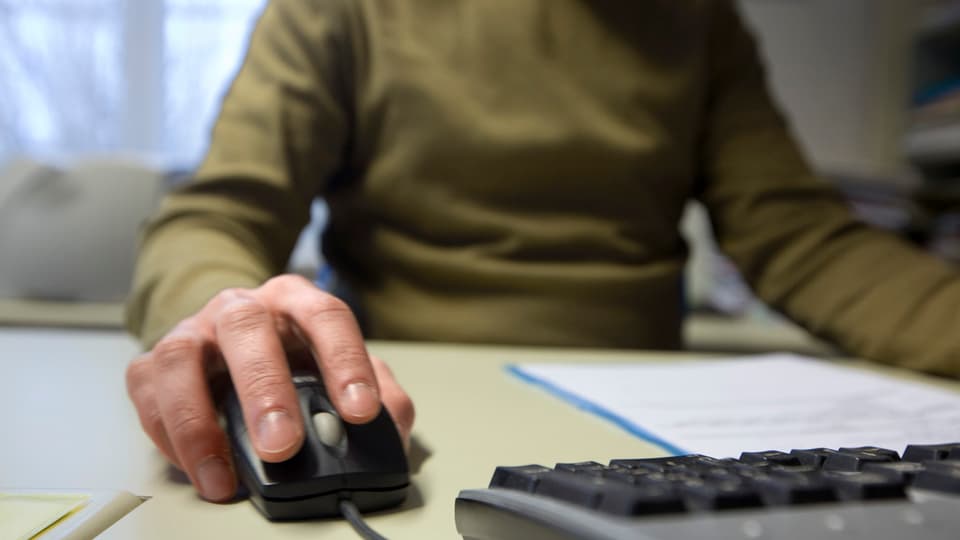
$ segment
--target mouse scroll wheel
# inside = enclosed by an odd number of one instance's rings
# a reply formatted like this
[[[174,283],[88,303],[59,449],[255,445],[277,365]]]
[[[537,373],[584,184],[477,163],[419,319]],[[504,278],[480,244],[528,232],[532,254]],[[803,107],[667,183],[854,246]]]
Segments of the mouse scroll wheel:
[[[312,421],[321,442],[326,446],[335,447],[341,444],[344,433],[342,422],[336,415],[328,412],[320,412],[313,415]]]

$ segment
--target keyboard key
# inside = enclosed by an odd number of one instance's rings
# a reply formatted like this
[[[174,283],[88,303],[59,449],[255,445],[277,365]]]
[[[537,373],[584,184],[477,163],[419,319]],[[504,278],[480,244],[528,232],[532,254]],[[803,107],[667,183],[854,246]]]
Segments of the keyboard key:
[[[839,499],[851,501],[906,498],[906,493],[903,484],[899,481],[877,473],[867,472],[851,472],[823,471],[824,480],[836,488]]]
[[[509,517],[502,532],[514,540],[527,540],[529,531],[514,534],[519,507],[531,509],[536,529],[564,523],[558,530],[571,534],[555,538],[708,538],[889,538],[918,540],[932,530],[938,540],[954,540],[960,506],[948,507],[960,501],[960,443],[912,445],[905,448],[902,461],[896,451],[874,446],[796,449],[786,452],[775,450],[742,453],[739,459],[693,455],[646,459],[614,459],[609,466],[593,461],[557,463],[552,469],[537,465],[497,468],[489,486],[502,489],[470,490],[471,497],[457,513],[470,511],[480,505],[500,504]],[[624,526],[646,522],[655,535],[630,534]],[[606,535],[590,536],[606,522],[613,524]],[[487,529],[477,529],[477,538],[494,538]]]
[[[678,484],[678,488],[683,495],[689,508],[695,510],[722,510],[762,506],[763,504],[760,494],[753,485],[742,479],[732,479],[723,481],[708,482],[692,480]]]
[[[796,455],[802,464],[819,468],[823,465],[824,461],[830,456],[837,453],[836,450],[825,448],[811,448],[809,449],[795,449],[790,451],[790,454]]]
[[[860,453],[880,455],[889,457],[891,461],[900,461],[900,454],[894,450],[871,446],[862,446],[860,447],[843,447],[839,448],[839,452],[844,453],[862,454]]]
[[[960,443],[950,443],[946,444],[916,445],[908,445],[903,454],[903,461],[920,462],[949,459],[956,459],[960,460]]]
[[[960,494],[960,461],[954,460],[945,460],[943,461],[929,461],[924,463],[924,470],[917,473],[913,483],[912,487],[916,489],[922,489],[954,494]]]
[[[610,461],[610,467],[620,467],[630,469],[639,469],[649,471],[661,472],[669,467],[664,465],[660,462],[653,459],[615,459]]]
[[[641,482],[645,484],[656,484],[675,485],[689,482],[702,481],[702,477],[698,472],[687,469],[670,469],[665,472],[652,472],[641,477]]]
[[[711,481],[723,481],[733,479],[743,480],[745,478],[749,478],[749,475],[742,474],[741,469],[731,466],[726,467],[717,467],[699,472],[699,476],[704,479]],[[759,471],[755,469],[754,471],[757,475],[766,474],[762,471]],[[749,469],[743,468],[742,470],[747,470]]]
[[[630,468],[638,468],[659,471],[685,469],[698,466],[703,464],[703,459],[715,461],[720,461],[713,458],[697,454],[674,456],[659,458],[633,459],[615,459],[610,461],[610,466],[618,466]]]
[[[596,508],[601,501],[604,489],[614,482],[600,477],[580,474],[559,470],[541,475],[535,489],[535,493],[555,498],[590,508]]]
[[[654,472],[641,469],[630,469],[622,467],[609,467],[602,472],[602,477],[632,485],[640,482],[642,478]]]
[[[696,458],[685,462],[684,468],[701,472],[706,472],[721,469],[725,469],[738,462],[737,460],[731,459],[718,459],[706,456],[696,456]]]
[[[677,490],[671,486],[647,485],[641,485],[632,487],[616,487],[608,486],[604,491],[602,500],[596,509],[613,514],[627,516],[636,516],[685,512],[686,508],[683,498]]]
[[[908,485],[912,484],[917,473],[924,470],[924,464],[906,461],[899,462],[879,463],[866,463],[863,467],[862,471],[878,473],[898,481],[904,485]]]
[[[767,475],[778,467],[768,462],[760,462],[749,464],[740,462],[730,466],[730,470],[740,477],[745,479],[749,479],[763,477]]]
[[[835,501],[839,498],[833,485],[828,482],[819,471],[805,471],[803,472],[773,472],[769,475],[755,480],[754,484],[759,492],[765,504],[773,506],[804,504]]]
[[[780,451],[764,451],[762,452],[743,452],[740,457],[740,461],[746,463],[756,463],[763,462],[780,465],[791,466],[797,466],[801,465],[801,461],[799,460],[798,456]]]
[[[606,468],[605,466],[595,461],[583,461],[585,462],[565,463],[557,463],[554,468],[557,470],[562,470],[570,472],[574,472],[601,476]]]
[[[842,471],[858,471],[862,469],[865,463],[879,463],[894,462],[898,460],[899,456],[895,454],[891,455],[884,452],[875,452],[867,450],[855,450],[851,449],[850,451],[842,451],[829,455],[822,464],[823,470]]]
[[[618,515],[642,515],[681,512],[685,510],[683,499],[673,486],[666,484],[633,486],[598,476],[559,470],[541,476],[535,493],[586,507]]]
[[[503,466],[497,467],[491,480],[489,487],[497,487],[518,490],[528,492],[534,492],[540,478],[545,474],[552,472],[549,468],[539,465],[526,465],[522,466],[507,467]]]
[[[629,468],[618,466],[606,467],[602,474],[603,477],[631,484],[636,484],[642,482],[650,482],[651,477],[661,480],[665,478],[664,473],[658,470],[641,468]]]

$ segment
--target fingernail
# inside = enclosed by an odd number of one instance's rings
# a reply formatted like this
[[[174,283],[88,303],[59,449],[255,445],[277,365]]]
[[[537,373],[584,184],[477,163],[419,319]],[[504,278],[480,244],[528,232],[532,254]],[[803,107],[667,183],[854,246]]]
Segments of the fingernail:
[[[224,501],[232,498],[235,493],[234,478],[231,469],[223,459],[217,456],[211,456],[204,459],[197,468],[196,476],[201,494],[204,498],[213,501]]]
[[[258,426],[258,435],[259,445],[262,450],[271,453],[282,453],[297,444],[300,434],[300,428],[290,415],[284,410],[274,410],[261,417]]]
[[[362,420],[367,419],[380,410],[380,400],[378,394],[374,388],[367,384],[363,383],[352,383],[346,387],[342,397],[343,410],[340,411],[345,417]]]

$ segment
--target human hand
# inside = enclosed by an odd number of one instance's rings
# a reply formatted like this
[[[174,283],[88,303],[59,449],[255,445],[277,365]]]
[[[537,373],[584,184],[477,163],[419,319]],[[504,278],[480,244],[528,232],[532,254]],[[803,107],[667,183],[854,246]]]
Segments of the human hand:
[[[227,436],[219,424],[211,383],[229,373],[237,392],[254,449],[264,462],[281,462],[295,455],[304,442],[304,425],[289,365],[304,362],[317,364],[331,401],[345,421],[356,424],[368,423],[378,415],[381,403],[388,408],[406,448],[415,415],[413,404],[386,364],[367,353],[360,330],[349,308],[340,300],[324,292],[302,277],[286,275],[271,279],[257,289],[231,289],[220,292],[196,314],[182,321],[151,349],[129,364],[126,375],[127,388],[145,431],[169,462],[185,472],[203,497],[212,501],[229,501],[236,493],[236,480]]]

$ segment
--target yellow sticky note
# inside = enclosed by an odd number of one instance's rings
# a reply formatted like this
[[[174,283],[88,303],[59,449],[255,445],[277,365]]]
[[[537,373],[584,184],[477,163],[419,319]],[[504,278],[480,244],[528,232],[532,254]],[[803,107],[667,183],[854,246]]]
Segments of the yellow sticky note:
[[[0,493],[0,538],[18,540],[30,540],[61,519],[85,505],[89,499],[88,495],[80,494]]]

